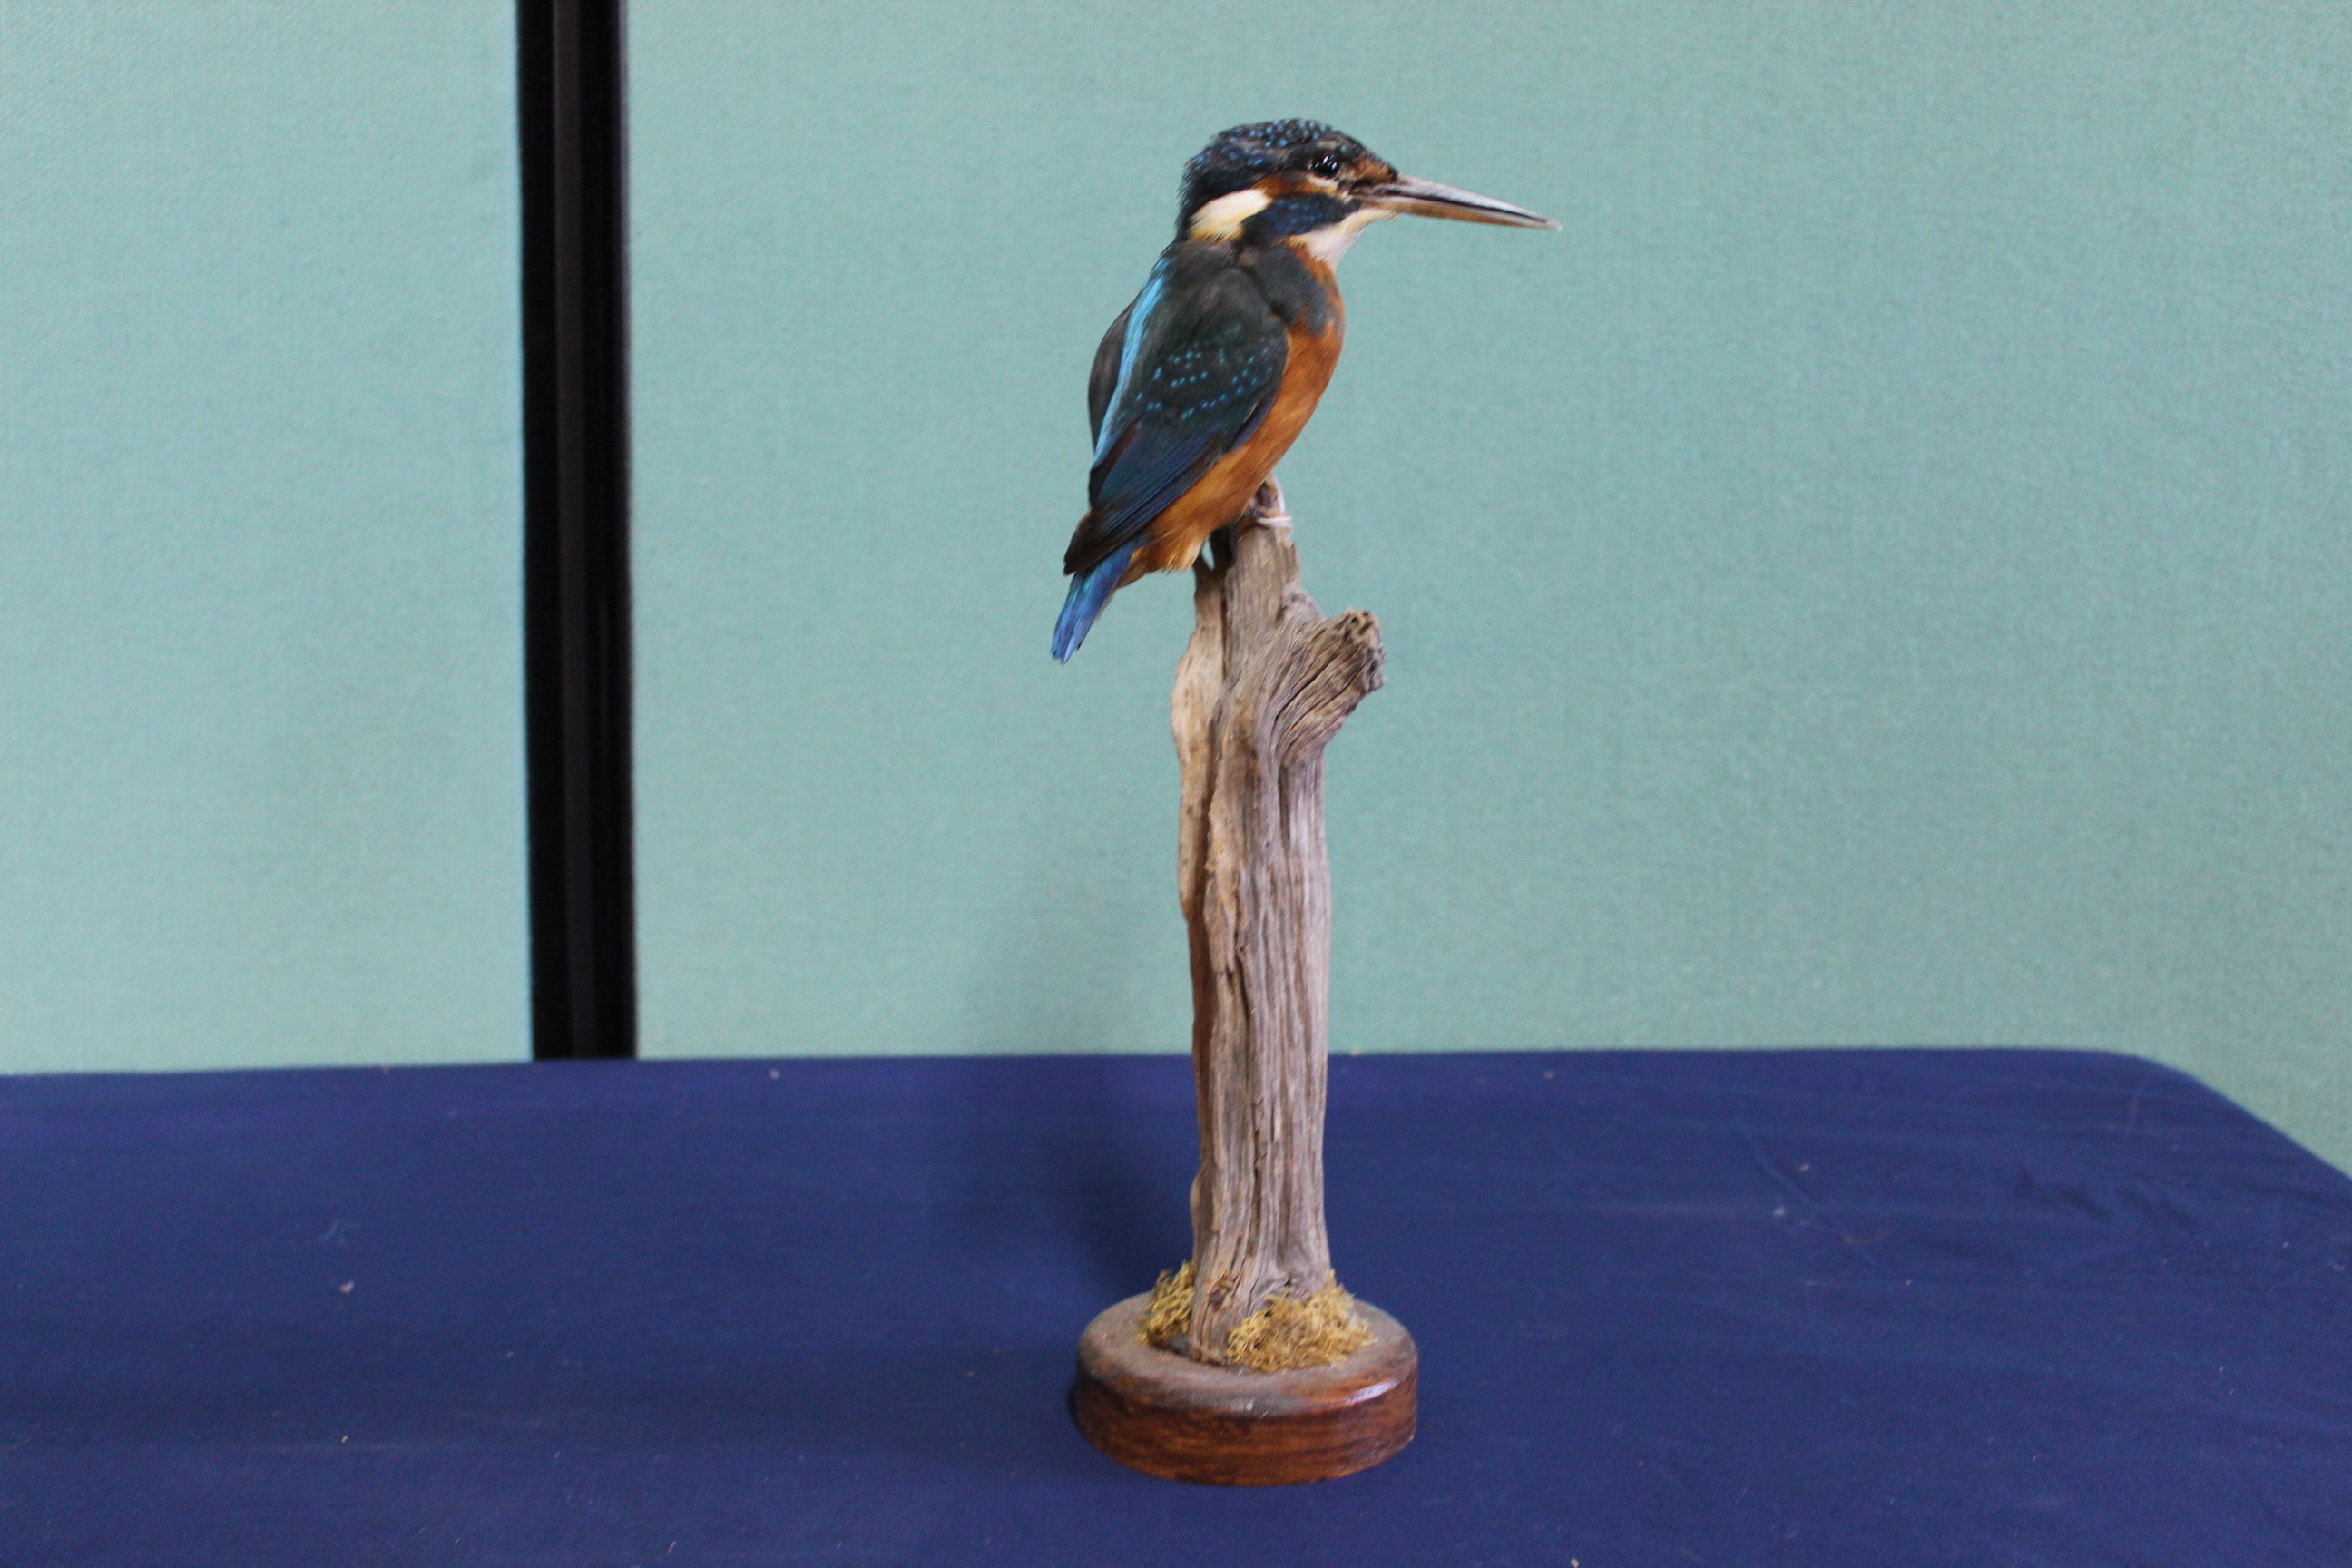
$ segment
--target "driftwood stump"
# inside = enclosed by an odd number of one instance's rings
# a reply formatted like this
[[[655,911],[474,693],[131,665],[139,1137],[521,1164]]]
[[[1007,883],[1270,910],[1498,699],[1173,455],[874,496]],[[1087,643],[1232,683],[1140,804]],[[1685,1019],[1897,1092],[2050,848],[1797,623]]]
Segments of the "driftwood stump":
[[[1192,1191],[1192,1303],[1182,1352],[1202,1361],[1221,1362],[1233,1331],[1273,1300],[1306,1300],[1333,1283],[1322,1189],[1331,896],[1323,821],[1324,751],[1348,716],[1383,679],[1377,619],[1358,609],[1327,620],[1298,585],[1299,562],[1278,491],[1269,483],[1250,517],[1220,540],[1216,562],[1195,564],[1196,629],[1178,667],[1171,713],[1182,776],[1179,844],[1180,900],[1189,930],[1194,1004],[1193,1051],[1201,1132],[1201,1168]]]
[[[1299,563],[1278,489],[1269,480],[1246,516],[1221,533],[1195,572],[1196,627],[1178,668],[1171,713],[1181,772],[1179,896],[1189,931],[1194,1001],[1193,1046],[1202,1164],[1192,1188],[1193,1258],[1172,1280],[1103,1312],[1082,1341],[1076,1411],[1090,1439],[1122,1463],[1166,1476],[1230,1484],[1270,1484],[1344,1475],[1393,1455],[1413,1434],[1417,1357],[1410,1336],[1386,1314],[1357,1305],[1336,1285],[1326,1227],[1323,1180],[1330,899],[1322,807],[1324,751],[1353,709],[1382,682],[1382,654],[1376,618],[1360,610],[1327,619],[1298,585]]]

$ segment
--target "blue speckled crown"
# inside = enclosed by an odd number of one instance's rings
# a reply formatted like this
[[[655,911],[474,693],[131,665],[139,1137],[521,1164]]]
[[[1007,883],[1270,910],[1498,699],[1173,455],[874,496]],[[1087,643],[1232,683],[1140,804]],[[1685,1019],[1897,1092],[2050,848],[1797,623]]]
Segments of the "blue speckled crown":
[[[1311,120],[1291,119],[1234,127],[1221,132],[1187,163],[1180,190],[1179,233],[1183,233],[1193,213],[1209,201],[1251,185],[1268,174],[1286,167],[1303,167],[1313,157],[1327,151],[1349,163],[1373,156],[1360,142],[1330,126]]]

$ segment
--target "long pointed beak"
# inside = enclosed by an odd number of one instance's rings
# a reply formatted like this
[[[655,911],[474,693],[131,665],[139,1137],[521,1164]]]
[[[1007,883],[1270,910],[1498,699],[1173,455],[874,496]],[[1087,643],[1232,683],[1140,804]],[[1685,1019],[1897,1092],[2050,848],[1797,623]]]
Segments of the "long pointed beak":
[[[1410,175],[1401,174],[1384,184],[1362,188],[1359,194],[1364,204],[1390,212],[1503,226],[1558,230],[1560,224],[1516,205]]]

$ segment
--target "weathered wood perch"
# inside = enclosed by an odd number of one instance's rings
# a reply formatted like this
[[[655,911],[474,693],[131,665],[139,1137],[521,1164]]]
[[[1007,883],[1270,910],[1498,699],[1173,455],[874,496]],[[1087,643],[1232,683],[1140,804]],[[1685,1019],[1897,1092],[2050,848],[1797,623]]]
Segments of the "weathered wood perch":
[[[1193,1248],[1192,1320],[1179,1349],[1199,1361],[1222,1361],[1234,1330],[1274,1300],[1307,1300],[1333,1283],[1322,1186],[1331,900],[1323,816],[1324,751],[1349,715],[1382,680],[1382,653],[1376,617],[1358,609],[1327,619],[1298,584],[1300,566],[1278,488],[1269,481],[1247,518],[1219,536],[1215,560],[1195,564],[1196,627],[1177,670],[1171,714],[1181,771],[1179,895],[1189,930],[1194,1003],[1193,1047],[1202,1161],[1192,1192]]]
[[[1190,934],[1201,1166],[1192,1189],[1193,1258],[1148,1296],[1134,1296],[1099,1313],[1080,1340],[1073,1409],[1082,1431],[1112,1458],[1152,1474],[1218,1484],[1266,1485],[1329,1479],[1376,1465],[1411,1442],[1417,1415],[1417,1348],[1396,1320],[1339,1289],[1331,1271],[1323,1190],[1330,899],[1322,813],[1323,752],[1352,710],[1382,682],[1382,653],[1375,617],[1360,610],[1326,619],[1298,584],[1299,564],[1278,489],[1270,481],[1195,570],[1196,629],[1178,667],[1171,717],[1181,769],[1179,895]]]

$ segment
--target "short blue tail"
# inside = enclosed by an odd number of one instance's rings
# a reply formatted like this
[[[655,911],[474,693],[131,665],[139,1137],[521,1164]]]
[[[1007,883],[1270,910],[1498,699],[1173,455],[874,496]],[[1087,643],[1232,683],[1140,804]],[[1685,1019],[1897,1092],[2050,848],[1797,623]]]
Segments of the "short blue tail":
[[[1111,596],[1135,552],[1136,545],[1129,543],[1090,569],[1074,576],[1055,631],[1052,650],[1055,659],[1065,662],[1076,652]]]

